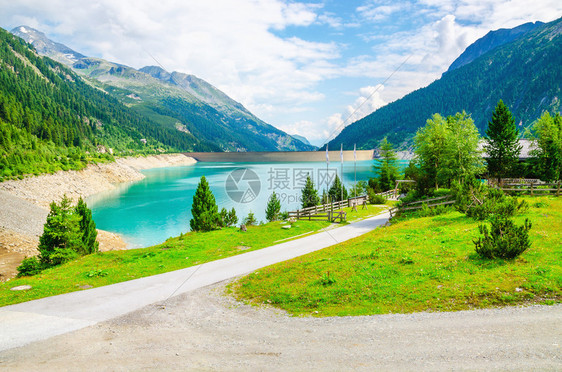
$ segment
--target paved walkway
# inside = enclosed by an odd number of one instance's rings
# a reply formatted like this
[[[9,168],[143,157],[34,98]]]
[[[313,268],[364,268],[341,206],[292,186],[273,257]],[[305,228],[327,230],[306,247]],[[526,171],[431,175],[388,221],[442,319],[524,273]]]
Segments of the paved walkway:
[[[386,223],[389,217],[388,212],[374,217],[310,236],[262,249],[184,269],[162,274],[102,287],[45,298],[0,308],[0,351],[10,349],[93,325],[139,309],[147,305],[165,301],[170,297],[175,296],[257,270],[257,269],[313,252],[362,235]]]

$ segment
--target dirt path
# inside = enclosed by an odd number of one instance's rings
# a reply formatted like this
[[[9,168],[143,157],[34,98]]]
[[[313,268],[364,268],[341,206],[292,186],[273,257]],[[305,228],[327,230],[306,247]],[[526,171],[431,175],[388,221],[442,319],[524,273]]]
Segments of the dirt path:
[[[165,307],[151,305],[133,313],[74,332],[0,353],[0,369],[15,371],[44,370],[61,371],[90,370],[93,366],[97,371],[134,370],[342,370],[562,370],[562,306],[539,306],[444,313],[429,313],[333,318],[294,318],[277,310],[242,305],[224,294],[224,283],[181,295],[170,300]]]

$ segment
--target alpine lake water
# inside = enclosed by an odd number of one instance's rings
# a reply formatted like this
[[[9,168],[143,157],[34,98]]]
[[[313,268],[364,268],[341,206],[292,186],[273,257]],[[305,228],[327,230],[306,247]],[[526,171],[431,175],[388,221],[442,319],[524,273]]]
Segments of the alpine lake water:
[[[251,210],[258,221],[265,221],[265,208],[272,192],[276,192],[281,201],[282,211],[292,211],[301,208],[301,190],[308,174],[312,176],[315,185],[321,195],[327,184],[331,184],[336,174],[341,177],[341,162],[330,162],[328,168],[325,162],[261,163],[223,163],[199,162],[194,165],[188,166],[150,169],[143,171],[147,178],[137,182],[120,185],[117,189],[94,195],[86,200],[92,211],[97,228],[120,234],[130,248],[146,247],[164,242],[168,238],[190,231],[191,208],[194,194],[201,177],[205,176],[215,197],[219,210],[224,207],[229,210],[234,207],[240,223]],[[373,161],[357,161],[356,165],[352,162],[345,162],[343,168],[343,179],[347,189],[356,181],[367,180],[373,176]],[[408,161],[400,161],[400,168],[407,166]]]

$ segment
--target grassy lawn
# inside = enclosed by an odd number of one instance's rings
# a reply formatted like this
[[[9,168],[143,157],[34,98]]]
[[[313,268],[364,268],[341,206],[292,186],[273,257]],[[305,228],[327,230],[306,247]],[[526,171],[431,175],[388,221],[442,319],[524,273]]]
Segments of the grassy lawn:
[[[22,302],[54,295],[121,282],[180,269],[215,260],[259,249],[318,232],[331,224],[327,222],[302,220],[294,223],[291,229],[283,229],[280,221],[258,226],[249,226],[247,232],[242,232],[236,227],[203,233],[188,233],[179,237],[168,239],[165,243],[148,248],[120,251],[102,252],[84,257],[57,267],[49,269],[36,276],[19,278],[0,284],[0,306]],[[348,219],[359,219],[380,213],[382,207],[369,206],[367,210],[358,209],[358,212],[352,212],[348,207]],[[10,288],[21,285],[31,285],[32,289],[24,291],[11,291]]]
[[[530,233],[532,247],[513,261],[482,259],[475,254],[473,240],[479,236],[478,223],[457,212],[431,217],[406,219],[354,239],[296,259],[268,267],[251,274],[230,285],[231,290],[237,298],[255,304],[270,304],[296,315],[333,316],[430,311],[447,311],[529,303],[561,303],[562,269],[562,198],[548,197],[527,198],[531,208],[516,219],[520,225],[526,216],[534,223]]]

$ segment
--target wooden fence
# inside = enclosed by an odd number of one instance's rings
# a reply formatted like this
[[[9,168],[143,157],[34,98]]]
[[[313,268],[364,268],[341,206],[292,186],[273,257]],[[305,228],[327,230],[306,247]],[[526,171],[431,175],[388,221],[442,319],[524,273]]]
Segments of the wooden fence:
[[[395,197],[396,195],[395,190],[389,190],[384,192],[378,193],[375,195],[379,195],[385,198],[385,199],[389,199]]]
[[[562,188],[562,184],[560,181],[556,183],[542,183],[544,182],[537,183],[533,182],[527,183],[505,183],[500,187],[496,187],[499,189],[506,192],[511,193],[520,193],[529,194],[532,196],[536,195],[553,194],[557,196],[561,195]]]
[[[365,204],[367,201],[367,195],[363,195],[331,203],[318,205],[302,209],[296,211],[288,212],[289,218],[295,218],[298,220],[302,219],[334,222],[338,219],[341,223],[346,220],[346,214],[343,210],[339,211],[337,210],[347,207],[352,207]]]
[[[404,211],[422,209],[425,205],[430,208],[442,205],[450,205],[455,203],[455,200],[449,200],[453,198],[452,194],[446,196],[417,201],[406,203],[396,207],[389,209],[390,214],[390,218]]]

